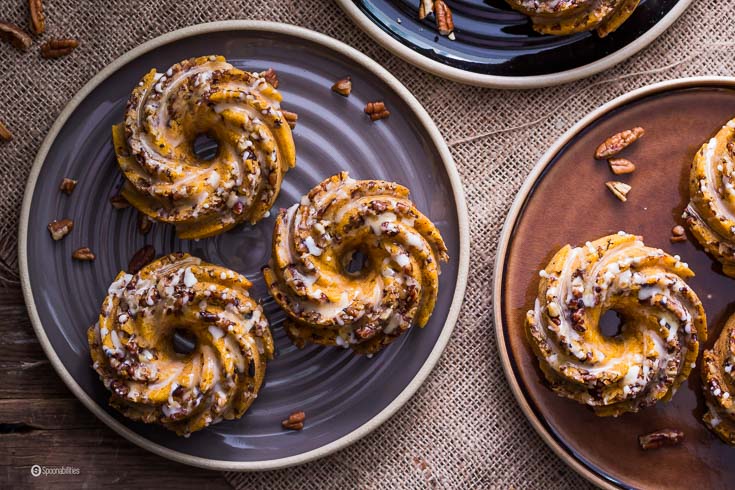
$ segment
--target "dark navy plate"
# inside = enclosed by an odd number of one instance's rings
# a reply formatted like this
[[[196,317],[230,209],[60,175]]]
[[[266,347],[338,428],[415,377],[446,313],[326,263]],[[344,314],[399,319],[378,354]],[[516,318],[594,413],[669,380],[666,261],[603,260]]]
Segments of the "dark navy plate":
[[[588,76],[613,66],[643,48],[659,35],[686,9],[692,0],[642,0],[635,12],[617,31],[602,39],[592,32],[563,36],[542,35],[533,31],[528,17],[511,9],[503,0],[445,0],[453,13],[456,40],[438,35],[433,15],[422,21],[418,20],[418,0],[336,0],[356,23],[382,45],[397,55],[425,70],[440,76],[471,84],[499,88],[527,88],[547,86],[567,82]]]

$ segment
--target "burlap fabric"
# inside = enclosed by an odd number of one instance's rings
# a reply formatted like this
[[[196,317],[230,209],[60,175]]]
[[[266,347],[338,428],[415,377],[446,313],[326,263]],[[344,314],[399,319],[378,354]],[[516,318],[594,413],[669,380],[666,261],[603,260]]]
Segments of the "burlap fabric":
[[[735,0],[695,0],[685,15],[654,44],[626,63],[595,77],[561,87],[521,92],[498,91],[464,86],[428,75],[386,52],[365,35],[329,0],[247,0],[207,1],[175,0],[139,2],[106,0],[85,3],[74,0],[45,0],[49,20],[47,36],[72,36],[82,40],[82,47],[71,57],[50,62],[39,59],[37,43],[31,52],[24,54],[0,45],[0,117],[17,136],[11,143],[0,146],[0,246],[3,250],[0,274],[10,284],[17,280],[15,249],[19,208],[27,175],[41,141],[66,102],[99,70],[127,50],[168,31],[203,22],[228,19],[263,19],[296,24],[328,34],[371,56],[401,80],[426,108],[449,143],[465,187],[470,216],[472,244],[469,287],[458,325],[443,357],[426,383],[400,412],[369,436],[347,449],[320,461],[285,470],[254,474],[230,474],[226,476],[238,488],[484,488],[576,488],[588,485],[546,447],[524,418],[506,384],[497,354],[492,321],[491,282],[498,234],[511,201],[537,159],[554,140],[586,113],[612,98],[649,83],[682,76],[734,74]],[[0,0],[0,18],[26,25],[26,0]],[[457,142],[472,136],[495,132],[470,142]]]

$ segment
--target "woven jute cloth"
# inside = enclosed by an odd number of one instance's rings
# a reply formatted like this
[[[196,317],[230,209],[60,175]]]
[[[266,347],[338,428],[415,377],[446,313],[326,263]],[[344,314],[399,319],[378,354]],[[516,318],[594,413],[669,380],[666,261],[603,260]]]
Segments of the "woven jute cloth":
[[[24,185],[35,154],[50,126],[68,101],[94,74],[123,53],[163,33],[193,24],[228,19],[254,19],[278,21],[304,26],[341,40],[374,58],[408,87],[430,114],[449,143],[466,191],[472,239],[469,285],[460,317],[445,353],[423,387],[394,417],[361,441],[329,457],[298,467],[272,472],[226,475],[234,486],[245,489],[314,488],[579,488],[588,485],[547,448],[524,418],[507,385],[498,359],[492,317],[491,286],[497,239],[509,206],[534,163],[556,138],[588,112],[614,97],[650,83],[685,76],[734,74],[735,0],[695,0],[686,13],[661,37],[636,57],[598,76],[564,86],[538,90],[512,92],[469,87],[428,75],[388,53],[362,32],[330,0],[112,1],[45,0],[49,22],[45,38],[72,36],[83,42],[73,56],[51,62],[39,59],[36,46],[26,55],[0,44],[0,117],[17,137],[10,143],[0,146],[0,249],[0,276],[12,287],[17,287],[17,221]],[[27,26],[27,8],[25,0],[0,0],[0,18]]]

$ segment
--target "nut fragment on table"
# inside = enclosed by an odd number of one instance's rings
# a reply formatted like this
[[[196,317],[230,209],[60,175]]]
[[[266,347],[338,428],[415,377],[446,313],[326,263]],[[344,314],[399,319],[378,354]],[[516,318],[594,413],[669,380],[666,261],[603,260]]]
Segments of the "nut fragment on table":
[[[12,138],[12,134],[8,128],[1,122],[0,123],[0,141],[10,141]]]
[[[610,181],[605,183],[608,188],[620,201],[625,202],[627,201],[627,195],[632,188],[631,186],[622,182],[616,181]]]
[[[335,82],[331,89],[336,93],[346,97],[350,95],[352,87],[351,77],[348,76]]]
[[[63,178],[62,182],[60,183],[59,190],[67,195],[71,195],[78,181],[73,179],[67,178]]]
[[[666,446],[675,446],[681,443],[684,439],[684,435],[682,431],[677,429],[663,429],[651,433],[639,436],[639,445],[644,450],[657,449]]]
[[[21,51],[25,51],[32,45],[32,38],[18,26],[14,24],[4,22],[0,22],[0,40],[6,41],[8,42],[17,49]]]
[[[298,119],[298,115],[296,113],[285,110],[281,111],[286,121],[291,129],[294,129],[296,125]]]
[[[672,235],[669,240],[673,243],[683,242],[687,240],[684,227],[680,225],[677,225],[672,228],[671,233],[672,231]]]
[[[48,41],[41,46],[41,57],[49,59],[58,58],[69,55],[71,52],[79,46],[79,42],[74,39],[53,39]]]
[[[121,194],[116,194],[109,199],[110,203],[113,207],[117,209],[121,209],[128,208],[130,205],[126,198]]]
[[[645,134],[645,130],[641,127],[636,127],[632,129],[623,131],[610,137],[597,147],[594,158],[602,160],[613,156],[619,153],[626,148],[639,139]]]
[[[608,161],[611,170],[615,175],[619,175],[633,173],[636,168],[634,163],[627,159],[623,158],[610,158]]]
[[[282,425],[285,429],[296,430],[302,430],[304,426],[305,412],[301,411],[297,411],[289,415],[288,419],[282,420]]]
[[[390,112],[382,101],[377,101],[373,102],[368,102],[366,105],[364,110],[366,114],[368,114],[371,120],[375,121],[387,118],[390,116]]]
[[[74,251],[72,255],[72,258],[79,261],[95,261],[95,255],[89,247],[81,247]]]
[[[263,77],[272,87],[277,89],[279,85],[279,82],[276,71],[272,68],[267,68],[269,69],[264,72],[263,73]]]
[[[57,241],[60,240],[70,233],[73,228],[74,222],[70,219],[63,219],[61,220],[54,220],[48,224],[48,229],[53,239]]]
[[[140,233],[144,235],[148,234],[152,228],[153,222],[146,214],[139,212],[137,220],[137,226]]]
[[[155,257],[155,248],[151,245],[146,245],[136,252],[131,259],[128,266],[127,272],[131,274],[137,274],[143,267],[152,262]]]
[[[36,34],[41,34],[45,32],[45,17],[43,8],[43,4],[42,0],[29,0],[29,8],[31,20],[31,25],[32,31]]]

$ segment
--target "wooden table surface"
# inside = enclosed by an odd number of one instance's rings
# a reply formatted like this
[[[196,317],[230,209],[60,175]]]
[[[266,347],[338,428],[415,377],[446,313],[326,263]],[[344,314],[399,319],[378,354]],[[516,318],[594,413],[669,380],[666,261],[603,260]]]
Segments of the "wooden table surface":
[[[101,422],[79,402],[58,377],[44,353],[36,337],[27,314],[20,287],[0,287],[0,462],[2,469],[0,476],[0,488],[56,487],[79,488],[123,487],[128,488],[231,488],[220,473],[187,467],[144,451],[115,433]],[[36,465],[50,467],[75,467],[79,469],[79,475],[43,475],[36,477],[31,476],[31,466]]]

